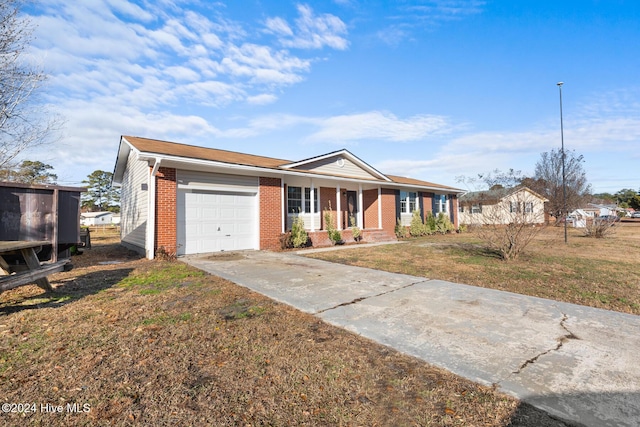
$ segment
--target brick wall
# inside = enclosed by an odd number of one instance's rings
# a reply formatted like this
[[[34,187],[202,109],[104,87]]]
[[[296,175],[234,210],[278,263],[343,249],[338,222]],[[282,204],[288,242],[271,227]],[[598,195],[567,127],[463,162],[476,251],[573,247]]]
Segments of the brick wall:
[[[177,248],[177,192],[176,169],[170,168],[160,167],[156,176],[155,237],[155,242],[154,253],[161,247],[169,254],[176,254]]]
[[[396,200],[395,191],[392,189],[387,189],[383,188],[381,191],[382,203],[382,227],[387,233],[391,235],[395,235],[396,215]]]
[[[337,226],[336,217],[336,209],[337,205],[336,200],[336,188],[320,187],[320,201],[321,223],[321,230],[326,230],[326,226],[324,218],[324,211],[329,209],[329,204],[331,207],[332,212],[333,210],[332,216],[334,221],[334,225]]]
[[[457,228],[459,227],[458,213],[458,200],[456,195],[450,195],[451,199],[450,210],[451,210],[452,220],[453,225]]]
[[[279,238],[282,232],[282,224],[283,216],[281,196],[281,180],[278,178],[259,177],[260,188],[259,195],[259,217],[260,249],[265,249],[276,250],[280,248]]]
[[[364,229],[378,229],[378,189],[373,189],[371,190],[364,190],[363,193],[364,215],[363,213]]]
[[[423,192],[422,195],[423,204],[424,208],[424,212],[420,212],[423,216],[423,221],[426,220],[428,212],[433,212],[433,201],[434,193],[427,192]]]

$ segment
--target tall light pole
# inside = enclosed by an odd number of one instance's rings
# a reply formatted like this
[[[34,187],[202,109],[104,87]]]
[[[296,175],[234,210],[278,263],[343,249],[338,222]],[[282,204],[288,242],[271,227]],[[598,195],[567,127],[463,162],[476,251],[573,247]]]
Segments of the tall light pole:
[[[561,142],[562,164],[562,180],[563,198],[564,232],[564,237],[565,245],[568,241],[567,226],[567,219],[568,211],[567,213],[566,190],[565,158],[564,142],[563,133],[563,125],[562,102],[562,88],[563,82],[558,82],[557,85],[559,87],[560,103],[560,114],[561,136]]]

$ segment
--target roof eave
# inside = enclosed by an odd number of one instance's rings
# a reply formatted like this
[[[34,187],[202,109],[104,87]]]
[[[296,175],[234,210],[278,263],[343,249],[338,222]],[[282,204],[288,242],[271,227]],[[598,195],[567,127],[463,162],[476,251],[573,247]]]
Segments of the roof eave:
[[[370,180],[332,175],[326,175],[305,171],[277,168],[272,168],[256,166],[213,161],[211,160],[187,158],[176,156],[165,155],[149,152],[139,152],[137,156],[139,160],[147,160],[152,165],[159,161],[163,163],[171,162],[190,166],[207,167],[214,167],[226,169],[239,172],[251,172],[272,175],[281,175],[307,177],[319,179],[339,180],[345,182],[357,183],[375,185],[382,185],[393,188],[407,188],[433,191],[433,192],[461,194],[462,190],[429,186],[414,184],[402,184],[380,179],[374,179]]]

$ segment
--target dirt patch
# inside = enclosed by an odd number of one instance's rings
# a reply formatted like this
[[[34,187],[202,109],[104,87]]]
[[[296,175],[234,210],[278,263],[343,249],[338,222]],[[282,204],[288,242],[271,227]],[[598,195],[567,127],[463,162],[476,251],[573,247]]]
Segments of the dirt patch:
[[[326,323],[229,282],[176,262],[148,261],[111,241],[94,242],[94,248],[73,259],[75,270],[50,276],[55,291],[48,294],[33,285],[0,294],[0,392],[4,402],[35,403],[34,410],[4,414],[4,423],[15,425],[211,425],[230,426],[243,425],[494,426],[560,426],[564,424],[491,388],[484,387]],[[47,412],[41,408],[61,408],[61,413]],[[124,261],[119,264],[103,263],[112,260]]]
[[[244,259],[247,257],[240,252],[219,252],[221,253],[212,254],[204,258],[207,260],[214,261],[232,261]]]

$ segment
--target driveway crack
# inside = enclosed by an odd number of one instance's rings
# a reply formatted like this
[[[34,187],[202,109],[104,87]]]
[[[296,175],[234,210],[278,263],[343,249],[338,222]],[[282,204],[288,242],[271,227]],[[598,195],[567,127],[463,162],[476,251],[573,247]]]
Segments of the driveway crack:
[[[355,304],[364,300],[381,296],[395,292],[415,285],[421,283],[427,282],[432,279],[428,279],[426,280],[422,280],[415,282],[387,291],[377,294],[369,296],[360,297],[348,302],[341,303],[337,305],[324,309],[318,311],[313,314],[320,314],[330,310],[336,309],[336,308],[350,305]]]
[[[512,372],[514,374],[519,374],[528,366],[537,362],[539,358],[552,352],[560,350],[563,346],[566,341],[573,339],[579,340],[580,338],[570,331],[565,324],[569,317],[564,313],[562,313],[563,316],[560,322],[560,326],[568,333],[556,338],[558,344],[553,348],[552,348],[540,353],[533,357],[525,361],[517,370]]]

